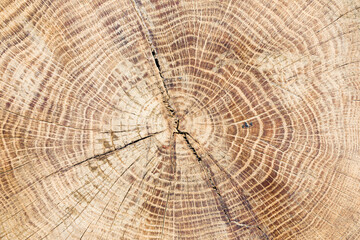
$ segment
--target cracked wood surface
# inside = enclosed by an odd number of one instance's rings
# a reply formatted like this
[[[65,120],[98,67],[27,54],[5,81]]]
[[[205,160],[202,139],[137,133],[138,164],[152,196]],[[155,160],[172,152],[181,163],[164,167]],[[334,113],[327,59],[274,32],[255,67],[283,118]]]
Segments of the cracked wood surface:
[[[356,0],[324,1],[289,1],[137,0],[98,0],[90,1],[68,0],[20,0],[16,1],[0,0],[0,239],[238,239],[349,239],[360,239],[360,28],[360,2]]]

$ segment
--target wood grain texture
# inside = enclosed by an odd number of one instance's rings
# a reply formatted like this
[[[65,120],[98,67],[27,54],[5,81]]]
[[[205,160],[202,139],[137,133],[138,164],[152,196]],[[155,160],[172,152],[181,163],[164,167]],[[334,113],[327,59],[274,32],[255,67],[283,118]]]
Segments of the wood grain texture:
[[[325,1],[319,0],[243,0],[89,0],[0,0],[0,239],[278,239],[316,239],[349,240],[360,239],[360,2],[356,0]]]

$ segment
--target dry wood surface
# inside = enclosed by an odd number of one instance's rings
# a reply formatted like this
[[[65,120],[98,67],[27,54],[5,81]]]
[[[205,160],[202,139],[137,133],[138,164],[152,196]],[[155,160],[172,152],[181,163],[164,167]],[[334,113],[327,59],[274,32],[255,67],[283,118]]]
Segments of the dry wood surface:
[[[360,0],[75,0],[0,0],[0,239],[12,240],[105,239],[221,239],[240,239],[287,240],[291,239],[352,240],[360,239]]]

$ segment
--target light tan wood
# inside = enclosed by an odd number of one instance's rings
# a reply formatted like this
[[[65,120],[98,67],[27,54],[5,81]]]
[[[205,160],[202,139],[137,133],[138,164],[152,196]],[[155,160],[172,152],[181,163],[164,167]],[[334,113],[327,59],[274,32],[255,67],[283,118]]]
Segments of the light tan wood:
[[[24,0],[0,1],[0,239],[279,239],[300,239],[349,240],[360,239],[360,2],[356,0],[323,1],[277,0],[212,1],[208,0],[56,0],[52,1]]]

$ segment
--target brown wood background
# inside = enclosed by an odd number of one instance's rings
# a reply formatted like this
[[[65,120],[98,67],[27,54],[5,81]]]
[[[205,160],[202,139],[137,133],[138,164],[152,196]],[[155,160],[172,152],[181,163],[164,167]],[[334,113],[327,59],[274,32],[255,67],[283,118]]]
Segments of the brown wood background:
[[[360,0],[216,0],[0,0],[0,239],[205,239],[296,239],[351,240],[360,239]]]

